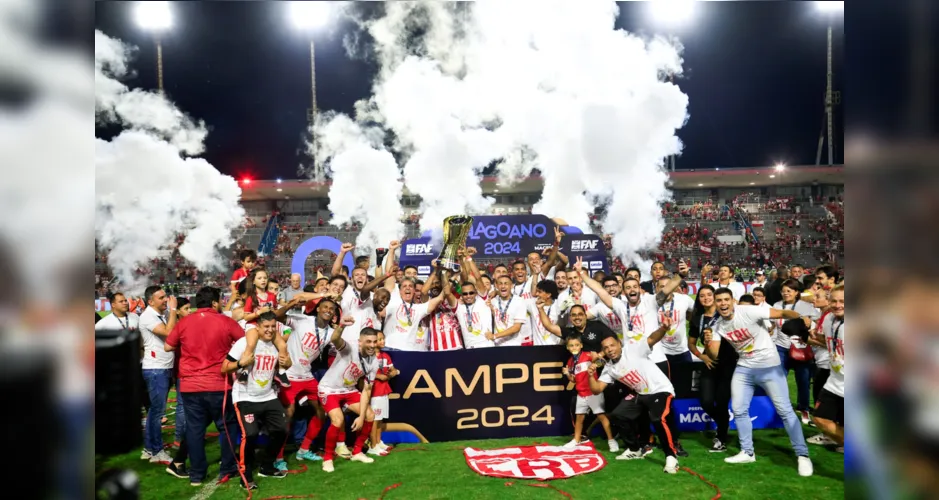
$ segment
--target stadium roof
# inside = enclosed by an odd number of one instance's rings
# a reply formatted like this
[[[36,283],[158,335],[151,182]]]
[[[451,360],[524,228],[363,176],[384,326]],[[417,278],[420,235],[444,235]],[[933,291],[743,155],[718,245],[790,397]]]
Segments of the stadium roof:
[[[710,188],[738,188],[795,185],[811,185],[811,183],[844,185],[844,165],[837,166],[787,166],[780,169],[775,167],[735,168],[721,168],[682,170],[670,173],[672,189],[688,190]],[[329,183],[306,180],[258,180],[240,179],[239,184],[242,189],[242,201],[324,198],[328,196]],[[532,176],[510,187],[498,186],[496,177],[485,177],[482,181],[483,193],[488,194],[539,193],[542,188],[542,179],[538,176]]]

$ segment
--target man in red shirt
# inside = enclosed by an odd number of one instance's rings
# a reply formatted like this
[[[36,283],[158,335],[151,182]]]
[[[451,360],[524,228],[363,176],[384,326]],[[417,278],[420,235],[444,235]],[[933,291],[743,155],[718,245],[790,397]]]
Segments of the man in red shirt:
[[[187,426],[186,435],[174,460],[165,470],[176,477],[189,478],[191,485],[200,485],[207,475],[208,464],[205,452],[205,434],[209,424],[214,422],[220,433],[219,438],[222,460],[219,477],[238,476],[238,468],[231,445],[239,429],[234,410],[231,405],[230,382],[221,371],[222,365],[233,343],[245,335],[244,330],[233,320],[221,314],[220,289],[204,286],[197,293],[193,301],[195,310],[177,324],[165,341],[165,351],[179,350],[179,392],[177,396],[184,404]],[[187,472],[185,466],[187,455],[191,463],[191,471]]]

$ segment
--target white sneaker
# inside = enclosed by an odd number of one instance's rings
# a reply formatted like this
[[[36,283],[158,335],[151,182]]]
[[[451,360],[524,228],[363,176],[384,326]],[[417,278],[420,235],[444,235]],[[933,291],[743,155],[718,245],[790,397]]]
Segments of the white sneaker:
[[[356,462],[369,463],[373,463],[374,461],[375,460],[363,453],[358,453],[354,455],[353,455],[350,460]]]
[[[620,451],[620,449],[618,443],[615,439],[610,439],[612,440],[608,440],[609,450],[610,452],[614,452],[615,453]]]
[[[572,439],[572,440],[562,446],[565,448],[573,448],[577,446],[578,446],[579,443],[575,440]]]
[[[809,412],[804,410],[797,413],[801,414],[800,415],[802,424],[805,425],[809,425],[811,421]]]
[[[149,461],[152,463],[168,464],[172,463],[172,458],[162,449],[160,452],[152,456]]]
[[[322,470],[325,472],[330,473],[334,472],[334,465],[332,460],[324,460],[322,466]]]
[[[823,434],[818,434],[807,439],[806,440],[807,443],[812,444],[825,446],[836,445],[837,443],[833,440]]]
[[[389,451],[391,447],[383,442],[384,441],[380,441],[378,445],[378,448],[384,451]]]
[[[679,464],[677,458],[673,456],[667,456],[666,459],[665,466],[663,470],[665,473],[672,474],[677,474]]]
[[[385,456],[389,453],[386,450],[379,447],[375,447],[377,448],[370,448],[366,451],[367,455],[381,456]]]
[[[813,475],[814,471],[813,465],[811,459],[805,456],[798,456],[798,472],[800,476],[805,477],[809,477]]]
[[[345,443],[338,443],[335,450],[336,455],[342,458],[348,459],[352,456],[352,452],[349,449]]]
[[[153,454],[149,451],[145,449],[144,449],[141,454],[140,459],[143,460],[147,460],[149,461],[153,456]]]
[[[738,464],[747,463],[751,463],[756,461],[755,454],[750,454],[744,451],[740,451],[737,455],[725,458],[725,463]]]
[[[643,457],[642,453],[638,451],[634,451],[627,449],[621,454],[616,457],[617,460],[631,460],[642,459]]]

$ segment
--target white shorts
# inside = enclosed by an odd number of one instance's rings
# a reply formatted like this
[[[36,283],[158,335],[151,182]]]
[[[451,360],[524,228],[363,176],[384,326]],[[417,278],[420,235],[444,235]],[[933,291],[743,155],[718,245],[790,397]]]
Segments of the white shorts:
[[[577,396],[576,401],[575,414],[577,415],[586,414],[591,411],[594,415],[604,414],[604,398],[602,393],[600,394],[585,396]]]
[[[385,420],[389,418],[389,401],[388,396],[371,397],[370,404],[375,417],[375,421]]]

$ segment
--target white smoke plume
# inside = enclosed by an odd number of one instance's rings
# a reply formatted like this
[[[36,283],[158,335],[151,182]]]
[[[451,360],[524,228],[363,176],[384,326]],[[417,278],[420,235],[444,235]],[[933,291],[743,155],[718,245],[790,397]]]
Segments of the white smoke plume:
[[[108,254],[110,266],[126,290],[133,291],[145,285],[135,273],[137,267],[146,266],[153,259],[167,255],[167,249],[176,242],[177,235],[185,235],[179,253],[201,271],[216,268],[220,263],[220,250],[233,244],[233,232],[243,221],[244,211],[239,204],[241,191],[233,177],[221,174],[202,158],[183,158],[182,153],[194,154],[203,150],[205,127],[186,116],[161,95],[136,89],[130,90],[116,79],[127,75],[130,48],[96,30],[95,61],[96,119],[122,124],[127,129],[111,140],[95,139],[95,175],[96,203],[95,232],[98,246]]]
[[[435,228],[443,217],[465,211],[474,214],[485,211],[489,204],[478,188],[480,170],[498,161],[501,180],[507,183],[538,170],[544,178],[544,192],[534,210],[588,230],[589,216],[597,204],[610,203],[601,225],[614,237],[614,253],[631,261],[656,244],[664,227],[658,206],[669,197],[663,165],[665,157],[680,153],[682,145],[674,133],[686,122],[688,98],[664,76],[682,74],[681,46],[661,39],[646,40],[613,27],[619,9],[614,2],[512,2],[481,0],[470,5],[441,2],[389,2],[385,17],[367,24],[381,69],[366,109],[369,117],[395,133],[397,150],[409,155],[403,169],[406,187],[423,198],[423,228]]]
[[[338,225],[355,222],[362,225],[355,244],[360,254],[382,247],[386,247],[390,241],[402,238],[404,231],[400,199],[403,187],[397,163],[393,155],[383,147],[384,132],[378,128],[361,125],[345,115],[329,113],[319,119],[315,129],[317,165],[325,166],[331,178],[329,210],[333,213],[331,224]]]

